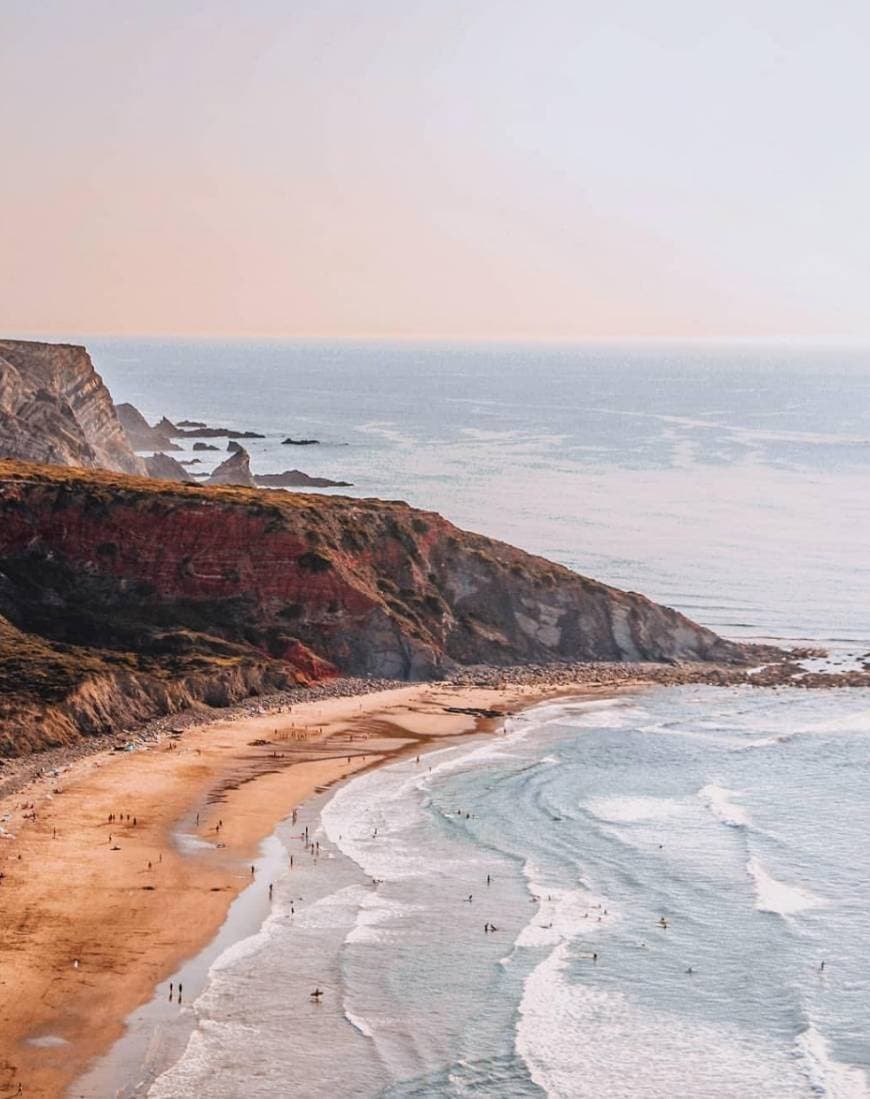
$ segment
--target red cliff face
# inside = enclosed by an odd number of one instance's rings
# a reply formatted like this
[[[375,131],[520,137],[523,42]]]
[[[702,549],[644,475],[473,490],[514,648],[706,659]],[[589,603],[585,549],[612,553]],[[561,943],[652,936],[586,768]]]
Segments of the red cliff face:
[[[19,629],[56,643],[162,659],[169,655],[249,653],[251,659],[275,661],[309,677],[331,671],[407,679],[430,677],[460,663],[501,664],[574,660],[741,659],[741,650],[683,617],[636,594],[620,592],[498,542],[461,531],[441,517],[397,503],[309,496],[252,489],[172,485],[107,474],[0,463],[0,611]]]

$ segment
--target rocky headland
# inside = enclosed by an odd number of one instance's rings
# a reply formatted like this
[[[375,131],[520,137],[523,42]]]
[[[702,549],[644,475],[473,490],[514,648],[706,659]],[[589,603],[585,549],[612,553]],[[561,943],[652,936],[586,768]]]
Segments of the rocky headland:
[[[1,753],[66,742],[200,703],[219,704],[341,674],[406,680],[441,677],[466,664],[506,665],[574,661],[711,661],[733,665],[757,656],[638,594],[622,592],[494,540],[459,530],[440,516],[393,502],[312,496],[243,488],[176,484],[114,474],[3,462],[0,466],[0,694]]]

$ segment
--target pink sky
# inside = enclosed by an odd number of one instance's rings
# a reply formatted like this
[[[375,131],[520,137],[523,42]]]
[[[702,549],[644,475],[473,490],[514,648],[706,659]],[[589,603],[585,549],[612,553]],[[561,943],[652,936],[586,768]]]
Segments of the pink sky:
[[[668,336],[869,336],[870,260],[865,221],[870,175],[866,113],[870,95],[870,12],[864,0],[823,5],[800,0],[602,3],[579,0],[297,0],[119,3],[115,0],[6,0],[0,8],[0,128],[5,156],[0,181],[0,330],[5,334],[361,335],[547,339]]]

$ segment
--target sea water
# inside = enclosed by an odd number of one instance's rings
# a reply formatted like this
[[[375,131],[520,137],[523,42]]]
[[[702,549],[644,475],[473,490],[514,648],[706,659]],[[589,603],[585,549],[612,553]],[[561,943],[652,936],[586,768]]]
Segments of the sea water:
[[[278,882],[272,913],[259,934],[224,953],[195,1007],[197,1026],[184,1057],[149,1090],[156,1099],[184,1096],[591,1097],[865,1097],[870,1066],[870,879],[863,847],[870,824],[870,691],[843,692],[834,713],[826,692],[682,687],[540,706],[510,720],[502,735],[398,762],[355,779],[330,794],[310,826],[322,849],[316,864],[287,825],[283,837],[300,868]],[[308,996],[315,985],[325,991],[320,1004]]]
[[[870,822],[870,691],[681,687],[541,706],[511,719],[500,735],[454,745],[359,776],[305,807],[296,826],[284,823],[275,834],[296,862],[275,884],[272,909],[258,933],[225,949],[189,1014],[193,1029],[181,1058],[149,1084],[152,1097],[315,1096],[864,1097],[870,1068],[870,869],[864,848]],[[758,348],[537,348],[283,344],[90,343],[117,400],[130,399],[150,417],[202,419],[265,432],[251,447],[255,470],[290,468],[355,481],[351,493],[407,500],[626,588],[642,590],[732,637],[818,643],[830,648],[834,667],[860,662],[870,648],[868,442],[870,431],[870,359],[860,350]],[[304,822],[322,846],[316,861],[298,838]],[[285,435],[319,437],[318,447],[281,446]]]

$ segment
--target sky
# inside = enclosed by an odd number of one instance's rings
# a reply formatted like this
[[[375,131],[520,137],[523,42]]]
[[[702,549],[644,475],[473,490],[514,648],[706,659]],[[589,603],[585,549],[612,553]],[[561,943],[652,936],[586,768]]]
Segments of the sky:
[[[250,0],[0,0],[0,333],[368,337],[555,340],[626,338],[869,338],[870,330],[870,3],[860,0]]]

